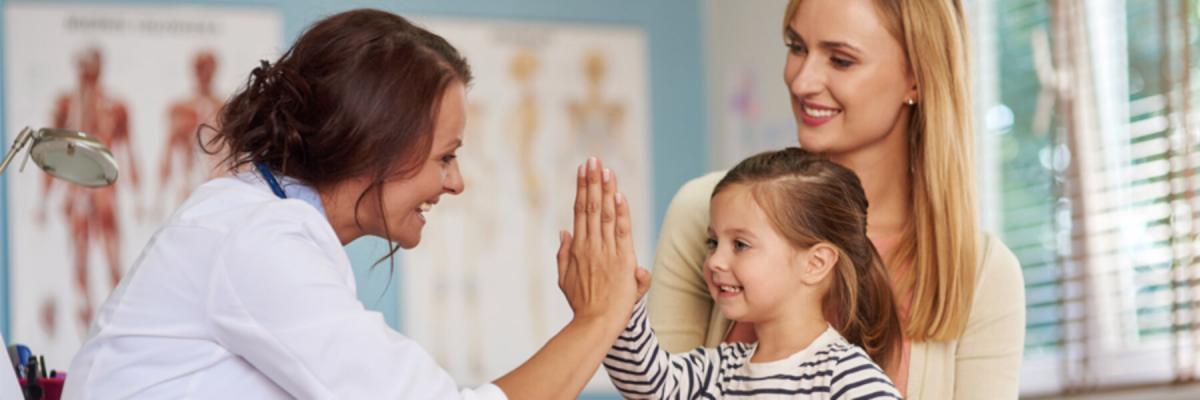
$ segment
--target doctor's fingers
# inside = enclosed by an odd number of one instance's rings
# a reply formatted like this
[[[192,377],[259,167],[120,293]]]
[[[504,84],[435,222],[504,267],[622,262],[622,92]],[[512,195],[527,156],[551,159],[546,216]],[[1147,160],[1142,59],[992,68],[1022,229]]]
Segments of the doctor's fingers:
[[[587,170],[589,162],[586,161],[580,165],[578,170],[574,209],[574,220],[572,230],[574,232],[573,239],[573,244],[579,244],[579,240],[586,238],[587,220]]]
[[[597,157],[591,157],[589,160],[588,176],[587,199],[586,209],[587,213],[587,236],[585,239],[589,246],[597,248],[602,248],[601,219],[603,196],[602,181],[603,180],[602,173],[603,164]]]
[[[602,248],[607,252],[615,252],[617,248],[615,241],[615,219],[616,210],[615,199],[617,184],[616,174],[606,167],[602,173],[602,196],[601,215],[600,219],[601,223],[601,236],[603,245]]]

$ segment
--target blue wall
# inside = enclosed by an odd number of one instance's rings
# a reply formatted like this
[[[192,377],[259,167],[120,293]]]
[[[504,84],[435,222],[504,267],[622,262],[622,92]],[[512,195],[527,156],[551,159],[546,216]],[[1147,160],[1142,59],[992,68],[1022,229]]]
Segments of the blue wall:
[[[276,8],[282,13],[285,44],[294,40],[307,25],[319,18],[349,8],[370,7],[408,14],[480,17],[564,23],[610,23],[639,27],[646,33],[648,48],[653,167],[655,233],[673,192],[685,181],[707,171],[708,133],[706,121],[700,2],[691,0],[446,0],[373,1],[261,0],[197,2],[189,1],[161,0],[157,1],[126,1],[119,4],[207,4],[225,6],[250,6]],[[386,264],[368,272],[368,268],[387,248],[379,239],[365,239],[351,244],[348,248],[356,270],[361,298],[369,308],[380,310],[394,327],[401,319],[398,298],[394,292],[403,277],[403,268],[399,265],[388,283],[389,272]],[[9,301],[6,179],[0,176],[0,227],[0,275],[0,330],[9,337]],[[4,126],[3,102],[7,100],[0,97],[0,126]],[[2,18],[0,18],[0,41],[4,40]],[[0,73],[3,67],[3,55],[0,55]],[[5,83],[0,82],[0,94]],[[647,253],[653,249],[639,249]]]

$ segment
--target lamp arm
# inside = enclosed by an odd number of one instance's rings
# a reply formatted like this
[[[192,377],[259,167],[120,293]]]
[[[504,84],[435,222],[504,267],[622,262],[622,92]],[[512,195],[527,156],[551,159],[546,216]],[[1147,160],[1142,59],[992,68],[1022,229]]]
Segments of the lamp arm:
[[[24,127],[17,137],[9,151],[5,156],[2,162],[0,162],[0,174],[3,174],[12,160],[33,137],[33,131],[28,127]]]

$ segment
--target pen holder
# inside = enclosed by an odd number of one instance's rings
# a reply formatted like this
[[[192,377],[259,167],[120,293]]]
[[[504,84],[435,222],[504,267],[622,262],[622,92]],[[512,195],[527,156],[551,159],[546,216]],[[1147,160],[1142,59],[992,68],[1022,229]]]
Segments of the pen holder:
[[[40,400],[60,400],[63,387],[65,382],[65,378],[59,377],[54,377],[52,378],[38,378],[37,381],[42,390],[42,395]],[[26,379],[19,379],[21,386],[24,387],[26,383]]]

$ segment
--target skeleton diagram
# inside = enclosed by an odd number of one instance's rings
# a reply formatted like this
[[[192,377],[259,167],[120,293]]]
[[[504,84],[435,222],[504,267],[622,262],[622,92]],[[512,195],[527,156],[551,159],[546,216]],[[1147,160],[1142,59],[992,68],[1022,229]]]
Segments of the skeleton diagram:
[[[625,111],[625,105],[618,101],[613,101],[605,98],[603,92],[607,69],[606,60],[603,53],[596,49],[585,54],[582,61],[582,71],[586,87],[583,97],[567,102],[567,112],[572,134],[565,142],[566,150],[562,153],[571,155],[568,159],[563,161],[561,170],[566,171],[573,175],[579,162],[590,156],[598,157],[619,176],[629,176],[629,172],[640,171],[635,151],[631,148],[629,139],[623,134],[622,127]],[[569,224],[570,211],[563,209],[555,212],[563,224]],[[561,182],[574,182],[574,177],[563,176],[559,178]],[[560,202],[559,207],[570,207],[568,203]]]
[[[460,216],[461,234],[447,227],[447,223],[432,224],[430,235],[447,239],[461,237],[461,243],[454,240],[438,240],[434,246],[433,259],[443,261],[434,271],[434,285],[437,292],[446,294],[433,296],[433,315],[452,315],[451,294],[456,292],[463,301],[460,317],[466,336],[465,354],[468,368],[475,381],[488,378],[484,363],[483,324],[480,308],[480,280],[478,272],[480,265],[486,263],[499,224],[495,211],[495,200],[501,192],[501,185],[493,176],[499,162],[489,149],[494,149],[483,135],[487,132],[480,129],[485,107],[472,103],[468,109],[468,121],[459,164],[465,185],[470,191],[469,195],[446,199],[438,217]],[[433,354],[441,365],[450,365],[452,350],[463,346],[450,333],[452,320],[443,319],[435,323]],[[450,269],[455,254],[461,256],[460,269],[456,271]]]
[[[510,132],[515,135],[516,157],[521,178],[524,198],[528,206],[528,237],[539,233],[545,220],[543,206],[545,202],[544,187],[536,161],[537,157],[536,147],[540,126],[541,112],[538,106],[539,101],[534,84],[540,62],[534,53],[525,49],[519,49],[510,60],[510,75],[519,91],[515,109],[509,118],[508,124]],[[546,305],[542,298],[541,291],[544,271],[539,268],[540,264],[530,261],[540,259],[544,254],[539,240],[526,240],[526,264],[530,266],[529,275],[529,302],[533,337],[540,338],[546,337]]]

